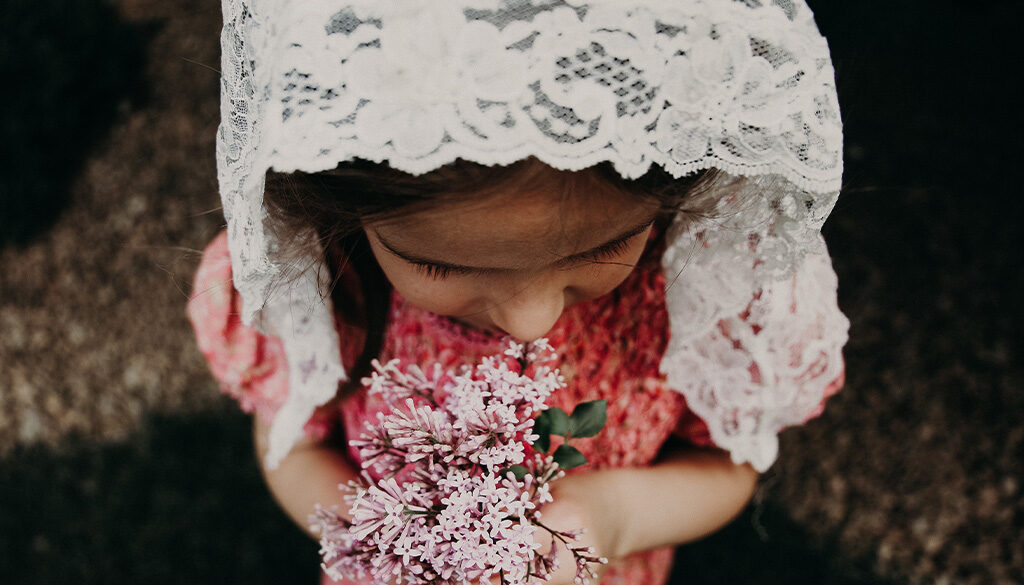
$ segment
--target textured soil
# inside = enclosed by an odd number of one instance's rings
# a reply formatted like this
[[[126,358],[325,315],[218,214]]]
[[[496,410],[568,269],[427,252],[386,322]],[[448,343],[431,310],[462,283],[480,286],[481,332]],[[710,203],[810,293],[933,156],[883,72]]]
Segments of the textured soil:
[[[265,491],[252,455],[247,418],[217,392],[182,312],[199,252],[224,223],[217,200],[213,140],[218,119],[219,5],[209,2],[17,0],[5,16],[0,66],[20,77],[23,89],[4,110],[0,268],[0,583],[314,583],[317,548],[286,520]],[[680,549],[674,583],[1024,584],[1024,363],[1021,357],[1021,201],[1011,151],[1010,93],[999,76],[1018,67],[1011,26],[1021,21],[1012,2],[980,2],[958,11],[925,2],[817,2],[810,3],[833,49],[847,134],[846,189],[824,231],[839,275],[841,307],[852,321],[847,358],[847,385],[819,419],[783,433],[781,458],[763,480],[754,504],[720,534]]]

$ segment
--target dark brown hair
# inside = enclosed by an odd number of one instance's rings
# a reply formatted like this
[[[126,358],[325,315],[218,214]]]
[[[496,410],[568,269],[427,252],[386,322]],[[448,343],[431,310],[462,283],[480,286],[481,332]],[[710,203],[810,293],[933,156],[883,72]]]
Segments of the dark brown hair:
[[[337,168],[319,173],[267,173],[264,196],[270,219],[270,226],[284,242],[299,229],[313,228],[318,236],[324,263],[331,271],[331,294],[335,309],[345,318],[364,327],[368,335],[359,359],[350,369],[350,380],[357,382],[368,373],[370,363],[380,352],[384,339],[391,288],[371,251],[363,229],[366,224],[393,219],[435,207],[498,193],[526,192],[542,180],[551,180],[551,169],[533,157],[505,166],[485,166],[460,159],[426,174],[416,176],[393,169],[386,165],[358,159],[340,164]],[[703,171],[678,180],[656,165],[636,180],[623,179],[610,163],[605,162],[577,172],[557,172],[557,177],[566,193],[596,182],[658,203],[663,224],[680,212],[694,219],[706,217],[713,210],[717,197],[711,194],[719,176],[715,170]],[[334,286],[344,269],[355,270],[359,278],[363,301],[361,305],[342,287]]]

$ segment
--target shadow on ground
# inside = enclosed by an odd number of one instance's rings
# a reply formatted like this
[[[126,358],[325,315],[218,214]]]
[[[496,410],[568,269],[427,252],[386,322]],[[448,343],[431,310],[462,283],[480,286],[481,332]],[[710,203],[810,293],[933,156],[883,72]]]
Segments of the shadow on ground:
[[[122,23],[113,7],[105,0],[6,0],[3,9],[3,25],[0,37],[0,78],[10,85],[4,93],[0,113],[0,245],[24,244],[51,226],[67,203],[72,182],[97,143],[106,135],[120,112],[143,100],[141,74],[145,61],[144,38],[151,33]]]
[[[318,560],[316,545],[301,534],[279,510],[267,493],[252,453],[249,418],[238,413],[210,414],[181,418],[151,418],[143,434],[124,444],[101,446],[79,441],[60,455],[47,448],[21,448],[0,462],[0,498],[5,512],[0,516],[0,539],[7,540],[0,549],[0,574],[4,583],[33,584],[77,584],[144,583],[149,585],[242,583],[249,584],[316,583]]]
[[[785,585],[896,585],[902,582],[884,579],[874,574],[871,559],[852,560],[845,558],[837,546],[818,543],[787,515],[786,510],[773,502],[760,506],[751,506],[729,526],[702,541],[677,548],[674,572],[670,585],[713,585],[736,584]]]

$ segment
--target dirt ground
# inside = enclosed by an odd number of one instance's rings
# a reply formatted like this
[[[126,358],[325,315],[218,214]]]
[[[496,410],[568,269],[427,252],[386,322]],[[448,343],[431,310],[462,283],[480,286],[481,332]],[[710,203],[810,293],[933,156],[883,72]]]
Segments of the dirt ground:
[[[214,134],[219,117],[218,86],[220,7],[216,2],[121,0],[110,10],[97,0],[17,2],[18,9],[52,12],[25,36],[65,72],[21,85],[24,89],[62,83],[63,99],[53,99],[52,133],[21,150],[5,144],[6,197],[55,211],[52,218],[19,220],[10,206],[2,229],[23,234],[0,247],[0,583],[314,583],[317,548],[286,520],[265,491],[252,455],[247,418],[215,388],[183,313],[199,252],[224,224],[215,187]],[[1020,21],[1011,2],[978,2],[969,10],[873,0],[827,3],[810,2],[833,49],[847,134],[846,189],[824,231],[839,275],[840,305],[851,321],[846,384],[819,419],[783,433],[780,459],[763,480],[754,504],[722,533],[679,550],[674,584],[1024,584],[1024,363],[1021,359],[1021,189],[1005,170],[1011,164],[1010,95],[998,74],[1013,67],[1011,23]],[[6,108],[3,128],[43,136],[17,109]],[[10,185],[54,186],[19,198]],[[21,47],[0,52],[0,59],[18,62]]]

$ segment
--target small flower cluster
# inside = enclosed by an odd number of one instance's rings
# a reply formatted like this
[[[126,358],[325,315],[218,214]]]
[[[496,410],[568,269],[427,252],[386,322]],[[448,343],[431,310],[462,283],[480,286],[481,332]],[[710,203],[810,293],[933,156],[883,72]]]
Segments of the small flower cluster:
[[[546,554],[539,554],[535,531],[548,530],[554,541],[568,548],[576,561],[577,582],[586,583],[594,574],[589,565],[604,562],[587,547],[572,546],[580,531],[558,532],[540,524],[541,506],[551,501],[550,482],[563,475],[556,458],[538,453],[528,459],[524,444],[532,444],[541,437],[534,433],[534,415],[542,412],[546,399],[564,383],[557,371],[544,364],[553,353],[545,340],[526,345],[512,343],[503,355],[485,358],[476,366],[463,368],[457,375],[437,367],[428,373],[414,365],[401,371],[396,360],[383,365],[374,361],[375,372],[364,383],[390,406],[391,412],[378,414],[378,425],[368,424],[364,435],[351,443],[360,450],[364,469],[361,480],[347,485],[351,521],[343,520],[336,512],[319,507],[310,519],[320,531],[324,571],[334,579],[368,576],[379,583],[433,584],[450,585],[483,582],[494,577],[509,585],[548,579],[558,564],[557,544]]]

